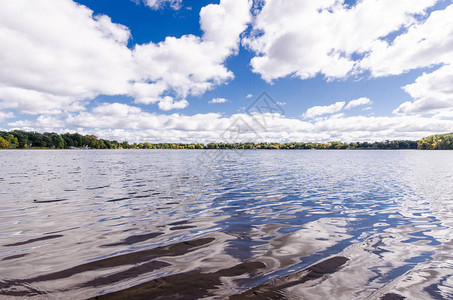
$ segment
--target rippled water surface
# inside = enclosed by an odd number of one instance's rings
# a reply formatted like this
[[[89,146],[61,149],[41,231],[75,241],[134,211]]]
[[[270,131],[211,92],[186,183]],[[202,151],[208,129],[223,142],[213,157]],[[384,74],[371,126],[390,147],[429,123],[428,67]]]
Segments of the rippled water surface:
[[[308,151],[160,150],[0,151],[1,168],[0,177],[0,298],[27,296],[46,299],[81,299],[95,297],[111,299],[147,299],[248,298],[327,299],[333,296],[340,299],[381,299],[399,295],[412,299],[453,299],[453,151]]]

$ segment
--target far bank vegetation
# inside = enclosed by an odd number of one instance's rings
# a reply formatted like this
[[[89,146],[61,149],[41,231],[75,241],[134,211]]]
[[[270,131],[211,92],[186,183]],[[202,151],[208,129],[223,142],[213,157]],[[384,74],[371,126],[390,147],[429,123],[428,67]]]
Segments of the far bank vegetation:
[[[333,141],[325,143],[312,142],[266,143],[209,143],[205,144],[201,143],[151,143],[147,142],[139,143],[129,143],[126,141],[119,142],[114,140],[101,139],[93,135],[82,135],[78,133],[67,133],[63,134],[30,132],[17,130],[6,132],[0,130],[0,148],[9,149],[13,148],[22,149],[34,148],[63,149],[276,149],[282,149],[286,150],[297,149],[395,149],[448,150],[453,150],[453,133],[431,135],[417,141],[405,140],[388,140],[380,142],[355,142],[347,143],[339,141]]]

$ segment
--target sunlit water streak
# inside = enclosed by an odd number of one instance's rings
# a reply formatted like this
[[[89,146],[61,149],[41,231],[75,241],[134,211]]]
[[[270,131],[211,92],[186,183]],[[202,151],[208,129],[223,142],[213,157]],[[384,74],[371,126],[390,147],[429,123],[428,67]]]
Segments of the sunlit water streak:
[[[37,298],[86,298],[107,294],[110,299],[123,294],[110,294],[127,288],[138,297],[146,295],[173,297],[178,293],[189,298],[211,298],[244,297],[251,293],[297,299],[325,299],[333,295],[341,299],[379,299],[385,295],[397,294],[412,299],[453,299],[453,151],[320,151],[146,150],[34,151],[0,151],[2,165],[0,178],[0,297],[33,296]]]

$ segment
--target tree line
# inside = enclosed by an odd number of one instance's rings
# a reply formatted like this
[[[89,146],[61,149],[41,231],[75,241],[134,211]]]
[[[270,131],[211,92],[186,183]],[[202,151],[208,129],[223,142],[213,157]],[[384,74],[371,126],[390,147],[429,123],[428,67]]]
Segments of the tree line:
[[[338,141],[333,141],[325,143],[309,142],[267,143],[209,143],[205,144],[201,143],[135,143],[131,144],[126,141],[120,142],[113,140],[101,139],[93,135],[82,135],[78,133],[67,133],[63,134],[30,132],[17,130],[6,132],[0,130],[0,148],[41,148],[64,149],[84,148],[87,149],[453,149],[453,133],[429,136],[418,141],[404,140],[388,140],[380,142],[356,142],[346,143]]]
[[[439,134],[433,135],[423,138],[418,141],[418,149],[429,150],[453,150],[453,133],[447,133],[445,134]]]

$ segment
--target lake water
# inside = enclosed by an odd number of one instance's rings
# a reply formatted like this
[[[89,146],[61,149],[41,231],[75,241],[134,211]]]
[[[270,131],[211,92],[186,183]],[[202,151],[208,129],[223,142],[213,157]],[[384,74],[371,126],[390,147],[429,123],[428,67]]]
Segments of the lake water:
[[[112,299],[196,299],[200,298],[315,299],[398,299],[398,295],[413,299],[453,299],[453,151],[302,151],[168,150],[118,150],[18,151],[0,151],[1,168],[0,179],[0,299],[27,295],[45,299],[81,299],[93,297]]]

